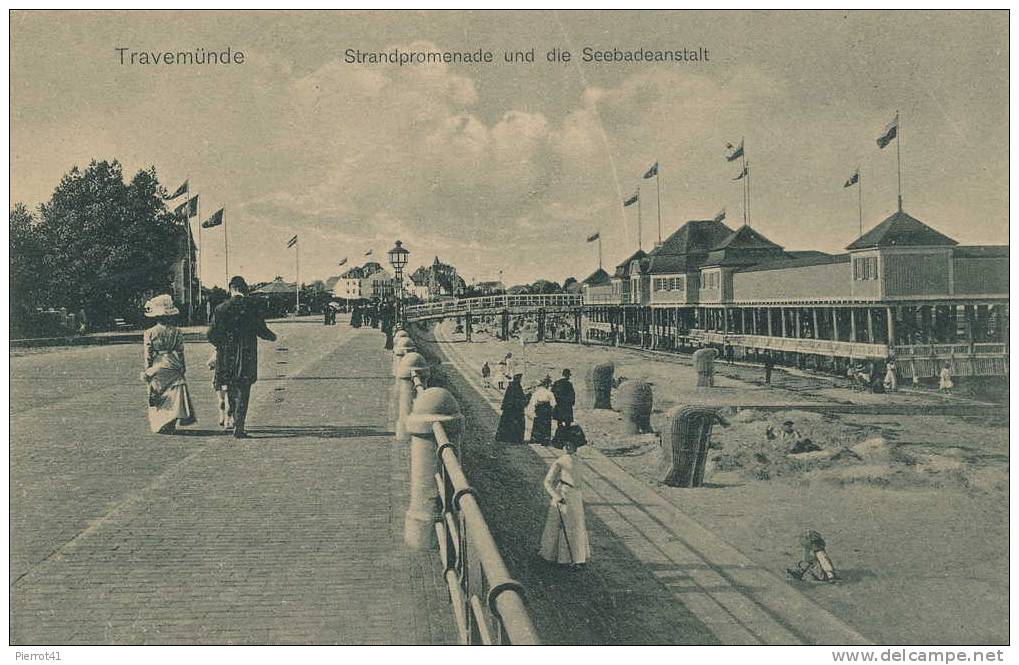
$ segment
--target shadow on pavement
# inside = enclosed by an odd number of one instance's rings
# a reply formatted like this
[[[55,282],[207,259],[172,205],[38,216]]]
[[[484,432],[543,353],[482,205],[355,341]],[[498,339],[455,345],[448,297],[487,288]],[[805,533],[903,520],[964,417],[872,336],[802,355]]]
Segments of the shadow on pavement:
[[[249,437],[253,439],[302,438],[336,439],[374,437],[391,437],[395,435],[393,431],[379,429],[371,426],[335,426],[331,425],[307,426],[293,425],[295,426],[259,426],[248,429]]]

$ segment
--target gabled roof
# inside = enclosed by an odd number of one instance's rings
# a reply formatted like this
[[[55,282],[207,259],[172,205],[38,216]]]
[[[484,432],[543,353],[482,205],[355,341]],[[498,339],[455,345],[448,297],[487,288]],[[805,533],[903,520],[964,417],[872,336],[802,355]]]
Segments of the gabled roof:
[[[649,266],[647,272],[650,274],[665,274],[686,273],[688,262],[686,255],[664,254],[653,254],[649,258]]]
[[[639,249],[621,263],[617,265],[613,277],[620,278],[628,278],[630,273],[630,266],[632,261],[644,258],[648,255],[641,249]]]
[[[610,275],[606,271],[599,267],[596,271],[582,281],[581,283],[586,285],[597,286],[610,283],[611,279]]]
[[[734,233],[732,229],[720,221],[712,220],[691,220],[667,238],[653,253],[662,254],[686,254],[696,252],[705,252],[715,247]]]
[[[890,216],[848,246],[848,250],[857,250],[878,247],[901,246],[953,246],[959,243],[944,235],[906,213],[900,210]]]
[[[720,243],[711,249],[771,249],[776,248],[781,249],[781,247],[768,239],[748,225],[743,225],[739,229],[732,233]]]
[[[364,277],[364,272],[362,268],[355,266],[342,273],[340,277],[342,279],[360,279]]]

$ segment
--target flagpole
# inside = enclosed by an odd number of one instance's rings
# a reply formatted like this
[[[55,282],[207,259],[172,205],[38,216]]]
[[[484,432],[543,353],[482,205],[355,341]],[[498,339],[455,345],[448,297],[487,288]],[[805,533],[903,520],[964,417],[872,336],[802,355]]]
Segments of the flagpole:
[[[599,269],[602,269],[602,244],[600,235],[599,231],[598,242],[598,249],[599,265]]]
[[[749,204],[747,192],[747,182],[741,182],[741,189],[743,197],[743,210],[744,226],[749,225],[749,219],[748,210]],[[742,149],[741,159],[744,175],[748,179],[749,175],[746,171],[746,160],[745,137],[741,137],[741,141],[740,145]]]
[[[899,118],[899,113],[897,109],[895,118],[896,128],[896,144],[897,164],[898,186],[898,211],[902,213],[903,207],[901,172],[901,157],[900,153],[901,133],[901,124]]]
[[[225,287],[229,282],[229,267],[228,250],[227,227],[225,220],[225,213],[224,216],[223,222],[224,242],[224,255]]]
[[[299,237],[295,243],[296,271],[296,302],[295,319],[299,316],[300,304],[300,290],[299,267]]]
[[[657,200],[658,222],[658,246],[662,244],[661,206],[661,204],[660,172],[661,172],[660,158],[656,162],[656,178]]]
[[[862,208],[862,174],[858,165],[857,172],[858,200],[859,210],[859,237],[862,237],[863,233]]]
[[[203,272],[202,268],[204,252],[203,238],[202,229],[203,231],[200,209],[200,197],[196,199],[196,217],[199,221],[198,263],[198,286],[199,308],[202,308],[202,274]]]
[[[641,215],[641,199],[639,195],[639,185],[638,183],[637,190],[638,219],[638,250],[642,250],[642,238]]]

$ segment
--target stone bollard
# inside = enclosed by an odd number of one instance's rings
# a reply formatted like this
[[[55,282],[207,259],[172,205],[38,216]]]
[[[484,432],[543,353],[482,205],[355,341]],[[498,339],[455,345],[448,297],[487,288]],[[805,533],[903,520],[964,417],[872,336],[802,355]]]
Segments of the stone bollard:
[[[717,355],[717,351],[712,348],[703,348],[694,352],[693,357],[693,364],[697,374],[697,387],[714,387],[713,367],[714,361]]]
[[[396,376],[400,360],[403,356],[410,352],[414,352],[417,350],[413,340],[408,337],[406,338],[402,338],[394,344],[393,354],[394,352],[393,371],[394,377]]]
[[[437,445],[432,425],[438,422],[443,423],[452,442],[458,439],[463,418],[458,404],[451,394],[443,388],[433,387],[422,392],[415,401],[412,413],[406,419],[407,430],[410,434],[411,456],[409,505],[405,517],[404,540],[406,545],[414,549],[429,549],[434,545],[435,533],[434,524],[440,511],[438,489],[435,479]]]
[[[418,375],[427,382],[428,374],[428,367],[426,359],[419,353],[411,351],[403,355],[399,363],[396,374],[397,390],[397,421],[394,429],[396,440],[402,442],[407,441],[406,419],[412,411],[415,393],[414,376]]]
[[[653,392],[650,384],[640,380],[628,380],[621,385],[617,394],[616,403],[618,411],[623,415],[624,434],[631,435],[652,432],[650,418],[653,405]]]
[[[679,406],[670,410],[667,415],[668,425],[662,436],[661,460],[657,476],[660,481],[673,487],[697,487],[702,485],[713,425],[717,422],[724,426],[728,424],[715,409],[701,407]]]
[[[611,409],[611,392],[613,385],[614,364],[610,361],[597,364],[590,369],[587,374],[587,386],[589,395],[593,397],[593,409]]]

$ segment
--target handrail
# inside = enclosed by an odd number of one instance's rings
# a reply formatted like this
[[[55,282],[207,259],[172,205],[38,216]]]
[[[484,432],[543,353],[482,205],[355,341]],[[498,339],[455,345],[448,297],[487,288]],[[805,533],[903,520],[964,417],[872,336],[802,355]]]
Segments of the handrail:
[[[582,296],[578,294],[506,294],[493,296],[484,296],[469,298],[458,298],[405,306],[404,312],[408,320],[429,316],[465,314],[469,312],[493,310],[523,307],[528,308],[557,307],[578,307],[582,305]]]
[[[449,592],[460,641],[464,644],[486,644],[538,645],[540,641],[524,601],[523,586],[511,577],[478,503],[475,491],[470,485],[460,463],[460,446],[451,441],[443,422],[433,422],[432,426],[436,447],[437,472],[435,478],[442,509],[441,519],[435,522],[439,554]],[[420,371],[412,371],[415,400],[427,387]]]

